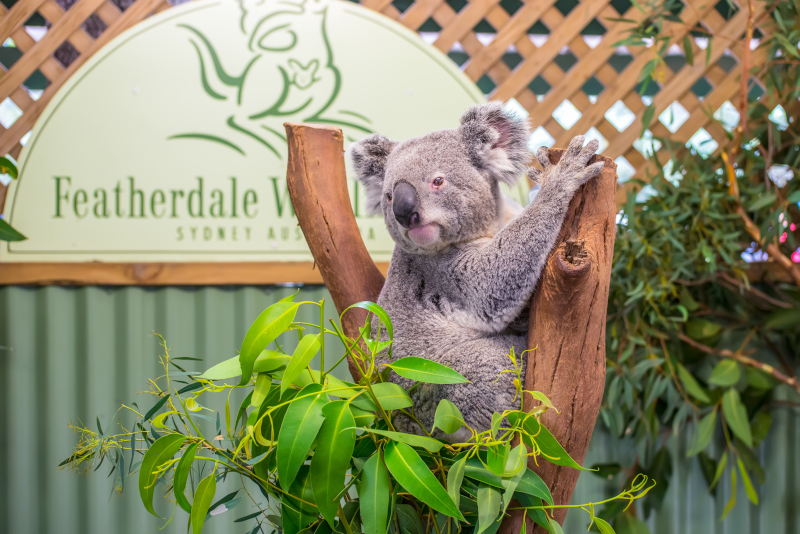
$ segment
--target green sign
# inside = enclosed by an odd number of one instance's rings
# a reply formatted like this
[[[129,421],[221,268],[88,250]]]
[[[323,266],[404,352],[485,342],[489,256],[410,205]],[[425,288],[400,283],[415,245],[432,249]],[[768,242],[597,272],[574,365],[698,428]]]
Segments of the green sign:
[[[60,91],[42,114],[21,156],[19,180],[11,184],[5,210],[8,222],[29,238],[23,242],[2,243],[1,261],[303,261],[311,258],[290,202],[285,181],[287,153],[283,122],[314,122],[340,126],[345,133],[346,145],[375,131],[399,140],[454,125],[467,106],[484,99],[475,85],[446,57],[397,22],[352,3],[334,0],[202,0],[165,11],[119,36],[83,66]],[[365,216],[363,192],[351,181],[352,204],[365,242],[376,261],[388,261],[393,246],[382,219]]]

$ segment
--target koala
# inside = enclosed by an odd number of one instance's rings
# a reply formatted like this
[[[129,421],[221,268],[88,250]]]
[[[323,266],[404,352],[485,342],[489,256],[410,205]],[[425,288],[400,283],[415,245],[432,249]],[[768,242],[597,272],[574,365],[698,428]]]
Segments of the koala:
[[[527,122],[505,112],[500,102],[473,106],[462,115],[459,128],[442,130],[400,142],[375,134],[351,146],[350,153],[357,176],[366,189],[368,211],[373,214],[382,213],[389,233],[396,244],[378,304],[387,311],[394,325],[393,359],[414,355],[436,361],[457,370],[472,383],[453,385],[419,384],[411,393],[417,420],[430,430],[439,401],[445,398],[457,404],[467,423],[478,432],[489,429],[493,412],[516,409],[514,375],[500,372],[511,368],[507,355],[512,347],[519,356],[527,347],[528,309],[531,296],[561,228],[570,200],[581,185],[602,171],[603,162],[586,165],[598,148],[597,140],[582,148],[584,137],[575,137],[557,166],[551,164],[545,147],[535,154],[544,169],[527,168],[531,154],[527,146],[530,132]],[[500,183],[514,184],[525,170],[542,187],[536,199],[524,209],[500,192]],[[415,422],[400,414],[395,424],[403,432],[421,433]],[[390,379],[408,389],[412,383],[392,373]],[[464,440],[471,432],[463,428],[449,439]]]

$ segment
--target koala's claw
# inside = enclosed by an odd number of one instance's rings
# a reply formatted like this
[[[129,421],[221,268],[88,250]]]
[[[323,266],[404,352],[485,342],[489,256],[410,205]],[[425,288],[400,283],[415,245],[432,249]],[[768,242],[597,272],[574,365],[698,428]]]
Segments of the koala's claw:
[[[585,137],[580,135],[573,138],[560,161],[554,166],[550,161],[547,147],[540,147],[534,155],[542,166],[542,171],[531,167],[528,173],[532,180],[540,185],[545,181],[550,181],[551,177],[556,178],[554,181],[567,183],[575,188],[579,187],[592,178],[600,174],[604,166],[604,162],[597,162],[591,165],[586,166],[599,148],[599,141],[591,140],[583,147]]]

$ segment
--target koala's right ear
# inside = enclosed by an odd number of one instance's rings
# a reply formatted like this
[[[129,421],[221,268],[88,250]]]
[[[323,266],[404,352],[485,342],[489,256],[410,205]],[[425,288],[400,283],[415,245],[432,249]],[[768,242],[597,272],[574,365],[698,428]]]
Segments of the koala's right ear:
[[[397,143],[379,134],[374,134],[352,145],[349,149],[350,155],[354,165],[358,180],[365,186],[367,198],[367,214],[374,215],[381,212],[381,200],[387,160]]]
[[[473,106],[462,115],[459,129],[473,166],[486,171],[498,181],[513,185],[525,171],[530,157],[530,152],[527,146],[530,130],[527,121],[505,111],[502,104],[497,101]]]

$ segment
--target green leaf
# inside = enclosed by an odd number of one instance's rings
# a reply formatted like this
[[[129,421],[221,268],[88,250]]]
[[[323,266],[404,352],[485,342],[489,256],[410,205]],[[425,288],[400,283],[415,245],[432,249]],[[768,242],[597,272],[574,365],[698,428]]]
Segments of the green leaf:
[[[693,53],[693,46],[691,41],[688,35],[686,35],[683,40],[683,47],[685,55],[686,62],[691,66],[693,66],[693,60],[694,62]]]
[[[654,113],[656,109],[655,104],[650,104],[645,110],[643,114],[642,122],[642,126],[639,137],[643,137],[650,124],[652,121]]]
[[[695,311],[699,308],[699,304],[693,297],[688,289],[684,285],[679,292],[679,298],[682,305],[689,311]]]
[[[524,445],[520,444],[512,450],[507,461],[506,472],[512,473],[503,478],[502,482],[504,489],[502,496],[503,505],[501,514],[505,514],[518,485],[523,476],[526,469],[526,457],[527,451]],[[521,469],[517,469],[521,463]]]
[[[724,471],[727,465],[727,451],[724,451],[717,465],[716,472],[713,479],[709,485],[709,490],[712,490],[716,485]]]
[[[353,308],[362,308],[375,314],[381,320],[382,324],[386,327],[389,338],[393,340],[393,327],[390,318],[384,309],[374,302],[367,301],[363,301],[352,305],[343,311],[341,315],[342,316],[349,310]]]
[[[160,399],[144,416],[143,422],[150,420],[153,415],[166,403],[169,398],[169,393]]]
[[[170,434],[157,439],[144,455],[140,468],[139,479],[139,488],[140,496],[147,511],[153,515],[159,517],[155,512],[153,508],[153,497],[157,475],[153,472],[162,464],[173,457],[175,453],[179,450],[187,439],[186,436],[179,434]]]
[[[741,459],[737,459],[737,464],[740,472],[742,476],[743,482],[748,498],[753,504],[758,505],[759,501],[758,496],[753,486],[750,478]]]
[[[536,418],[520,412],[513,412],[507,416],[509,421],[515,427],[520,418],[524,417],[522,442],[532,450],[536,450],[533,444],[534,440],[539,447],[543,456],[553,464],[571,467],[580,470],[587,470],[575,462],[552,435],[549,430],[538,422]]]
[[[347,401],[337,401],[326,404],[322,410],[325,420],[320,429],[317,439],[317,448],[311,462],[310,473],[315,503],[330,526],[334,528],[334,520],[339,508],[339,501],[337,497],[344,487],[345,477],[356,441],[355,423]]]
[[[0,173],[6,174],[10,177],[15,180],[18,178],[18,170],[15,164],[9,159],[4,157],[0,157]]]
[[[763,208],[774,204],[777,199],[777,195],[774,193],[765,193],[747,206],[748,211],[756,211]]]
[[[266,373],[258,373],[255,385],[251,399],[251,407],[259,408],[269,393],[272,386],[272,377]]]
[[[753,444],[756,448],[766,437],[772,424],[772,418],[770,413],[762,411],[759,411],[754,417],[751,426],[753,440]]]
[[[0,219],[0,241],[6,241],[11,242],[22,241],[28,238],[22,234],[15,229],[7,223],[4,219]]]
[[[400,528],[401,534],[426,534],[425,529],[417,512],[411,505],[405,504],[396,505],[396,512]]]
[[[186,513],[191,513],[191,505],[185,497],[185,489],[188,478],[195,456],[199,443],[192,443],[186,450],[179,461],[175,470],[175,474],[173,484],[174,493],[177,503]]]
[[[413,404],[410,397],[402,387],[394,383],[386,382],[372,385],[372,389],[378,401],[384,410],[393,410],[411,407]]]
[[[454,502],[457,507],[460,505],[460,489],[463,481],[465,470],[466,455],[453,464],[450,468],[447,475],[447,490],[448,494]]]
[[[511,450],[507,457],[506,463],[502,475],[504,479],[508,479],[510,477],[514,477],[518,474],[520,474],[527,468],[527,450],[524,444],[519,444]]]
[[[465,476],[467,477],[493,486],[499,488],[503,487],[501,477],[491,472],[482,464],[478,458],[473,457],[468,459],[465,464]]]
[[[548,487],[541,478],[541,477],[529,469],[526,469],[516,489],[516,493],[522,493],[535,496],[541,499],[551,505],[553,505],[553,499],[550,491]]]
[[[698,341],[702,341],[712,337],[721,331],[721,325],[702,319],[692,319],[686,323],[686,333],[691,338]]]
[[[311,360],[320,351],[320,345],[319,334],[310,334],[303,337],[298,344],[284,373],[281,384],[281,393],[288,389],[300,373],[307,367]]]
[[[698,400],[704,403],[708,404],[712,403],[706,392],[693,376],[682,364],[677,363],[678,375],[683,385],[687,392]]]
[[[323,406],[328,403],[328,398],[322,391],[322,386],[315,383],[307,386],[300,391],[289,406],[284,417],[278,438],[277,451],[277,464],[279,479],[283,487],[291,486],[301,466],[306,459],[309,449],[317,436],[318,432],[324,421]]]
[[[364,428],[365,431],[387,437],[397,442],[406,444],[411,446],[423,448],[432,453],[438,452],[444,445],[443,443],[433,438],[425,436],[420,436],[392,431],[370,428]]]
[[[284,534],[298,534],[302,529],[316,520],[318,511],[317,507],[315,506],[310,474],[310,469],[308,465],[302,465],[288,490],[288,495],[284,494],[281,499],[282,523]]]
[[[391,495],[389,474],[379,452],[369,458],[363,468],[359,494],[359,498],[361,505],[361,516],[365,534],[385,534],[387,529],[388,517]]]
[[[738,391],[732,388],[724,394],[722,403],[724,416],[729,427],[737,437],[743,441],[748,447],[752,448],[752,438],[751,431],[746,409],[743,405]]]
[[[392,369],[400,376],[412,380],[420,382],[438,384],[450,384],[469,383],[469,381],[456,371],[444,365],[424,358],[414,357],[405,357],[385,366]]]
[[[213,471],[209,476],[201,480],[195,492],[193,505],[191,509],[190,517],[193,534],[201,534],[204,523],[216,491],[216,475]]]
[[[477,496],[478,508],[478,523],[475,534],[480,534],[492,525],[496,520],[500,510],[501,500],[501,493],[497,488],[484,484],[480,484],[478,490]]]
[[[270,306],[260,314],[249,329],[243,341],[239,357],[242,375],[239,385],[246,385],[250,379],[258,355],[273,341],[281,334],[287,330],[293,321],[299,305],[291,302],[279,302]]]
[[[741,376],[741,371],[738,362],[730,359],[726,359],[721,361],[717,364],[708,380],[709,383],[716,384],[725,387],[731,386],[737,383]]]
[[[706,448],[710,443],[714,433],[716,420],[716,410],[713,410],[708,414],[698,423],[696,432],[693,437],[692,442],[687,452],[687,458],[695,455]]]
[[[601,534],[616,534],[613,528],[604,520],[598,517],[594,517],[594,521],[598,528]]]
[[[698,459],[704,479],[709,487],[714,479],[715,474],[718,466],[717,462],[707,453],[705,451],[701,451],[698,456]],[[710,493],[715,496],[716,491],[712,489],[708,489]]]
[[[502,476],[505,470],[506,461],[510,450],[510,446],[507,442],[502,444],[495,445],[487,448],[487,466],[490,471],[498,475]]]
[[[208,380],[222,380],[236,377],[242,374],[238,355],[212,367],[197,377]],[[254,373],[269,372],[289,363],[291,357],[276,351],[264,349],[257,357],[253,369]]]
[[[354,418],[354,423],[356,427],[367,426],[373,422],[376,418],[374,414],[351,405],[350,408],[352,414]]]
[[[494,438],[496,436],[503,419],[502,414],[496,412],[492,414],[491,427],[491,437]]]
[[[547,516],[547,519],[550,525],[550,532],[553,534],[564,534],[563,530],[558,522],[557,522],[549,516]],[[631,0],[634,1],[636,0]]]
[[[724,519],[736,504],[736,491],[737,483],[736,470],[732,468],[731,473],[731,496],[720,518],[720,522]]]
[[[768,317],[763,326],[768,329],[779,330],[796,329],[800,324],[800,309],[796,308],[790,309],[782,309],[775,312]]]
[[[451,498],[416,452],[409,446],[403,443],[390,442],[387,446],[385,452],[385,462],[390,472],[400,485],[415,497],[437,511],[461,521],[466,521]]]

